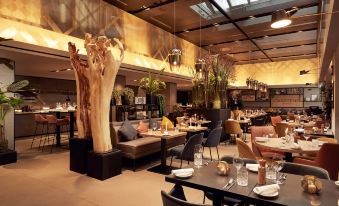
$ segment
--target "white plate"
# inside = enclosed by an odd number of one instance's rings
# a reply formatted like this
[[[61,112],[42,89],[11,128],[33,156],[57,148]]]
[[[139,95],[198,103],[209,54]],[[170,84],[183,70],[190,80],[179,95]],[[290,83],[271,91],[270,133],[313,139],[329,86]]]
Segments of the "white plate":
[[[186,172],[188,173],[184,172],[186,173],[182,172],[181,173],[175,174],[173,175],[178,178],[184,178],[182,179],[187,178],[188,178],[192,176],[194,174],[191,172]]]
[[[279,192],[278,191],[274,193],[267,195],[258,194],[254,189],[253,192],[259,196],[269,198],[273,198],[278,196],[279,194]]]
[[[335,181],[335,186],[336,184],[339,188],[339,181]]]
[[[254,168],[251,167],[251,168],[246,167],[249,171],[254,172],[258,172],[258,167]]]

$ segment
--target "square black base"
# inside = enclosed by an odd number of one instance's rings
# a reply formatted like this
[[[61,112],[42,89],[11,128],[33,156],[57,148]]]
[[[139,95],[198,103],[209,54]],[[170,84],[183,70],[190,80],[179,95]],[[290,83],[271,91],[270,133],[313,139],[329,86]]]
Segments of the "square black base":
[[[171,171],[176,169],[180,169],[179,168],[167,166],[160,165],[156,165],[156,166],[149,168],[148,171],[160,174],[167,175],[171,174]]]
[[[0,165],[3,165],[17,162],[17,152],[13,150],[6,150],[4,151],[0,151]]]
[[[71,138],[70,141],[70,170],[76,172],[83,174],[85,174],[87,170],[87,164],[88,152],[93,150],[93,144],[92,139],[86,138]]]
[[[121,151],[116,149],[113,149],[112,151],[105,153],[97,153],[93,151],[89,152],[88,155],[87,175],[94,178],[101,180],[104,180],[120,174],[121,174],[121,170],[122,160],[121,162],[122,155]]]

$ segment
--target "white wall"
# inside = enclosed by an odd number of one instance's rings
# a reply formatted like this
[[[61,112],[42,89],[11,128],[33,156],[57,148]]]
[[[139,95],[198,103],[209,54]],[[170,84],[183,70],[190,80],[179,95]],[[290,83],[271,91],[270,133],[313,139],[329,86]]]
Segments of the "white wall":
[[[12,108],[7,114],[5,118],[5,137],[7,138],[8,142],[9,149],[13,149],[14,151],[14,111]],[[5,65],[4,64],[0,64],[0,82],[3,84],[0,84],[1,89],[2,88],[14,82],[14,70],[12,70]],[[10,95],[9,93],[8,96]]]

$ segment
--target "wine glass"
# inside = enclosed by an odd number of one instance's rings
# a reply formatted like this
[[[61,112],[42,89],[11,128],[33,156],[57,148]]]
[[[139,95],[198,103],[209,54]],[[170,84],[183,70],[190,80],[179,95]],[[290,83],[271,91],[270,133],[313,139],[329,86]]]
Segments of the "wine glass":
[[[273,161],[273,167],[276,172],[276,183],[279,184],[283,184],[282,178],[280,176],[280,172],[282,169],[284,164],[284,160],[283,160],[282,156],[276,155],[275,156],[274,155],[272,159]]]
[[[308,140],[310,137],[311,136],[305,135],[304,136],[305,140],[308,141]]]
[[[242,158],[234,156],[233,160],[233,164],[236,168],[238,170],[243,166],[244,162]]]
[[[269,133],[269,137],[272,138],[273,138],[274,133],[273,135],[273,133]]]

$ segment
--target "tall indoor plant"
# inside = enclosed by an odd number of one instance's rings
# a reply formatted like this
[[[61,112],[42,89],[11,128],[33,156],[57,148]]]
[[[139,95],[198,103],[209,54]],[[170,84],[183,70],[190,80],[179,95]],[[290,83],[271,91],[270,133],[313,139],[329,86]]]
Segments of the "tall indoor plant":
[[[155,95],[156,94],[160,91],[166,88],[166,83],[152,76],[150,72],[148,76],[141,79],[139,83],[139,87],[145,91],[146,95],[146,103],[149,104],[153,104],[155,103],[154,99]]]

